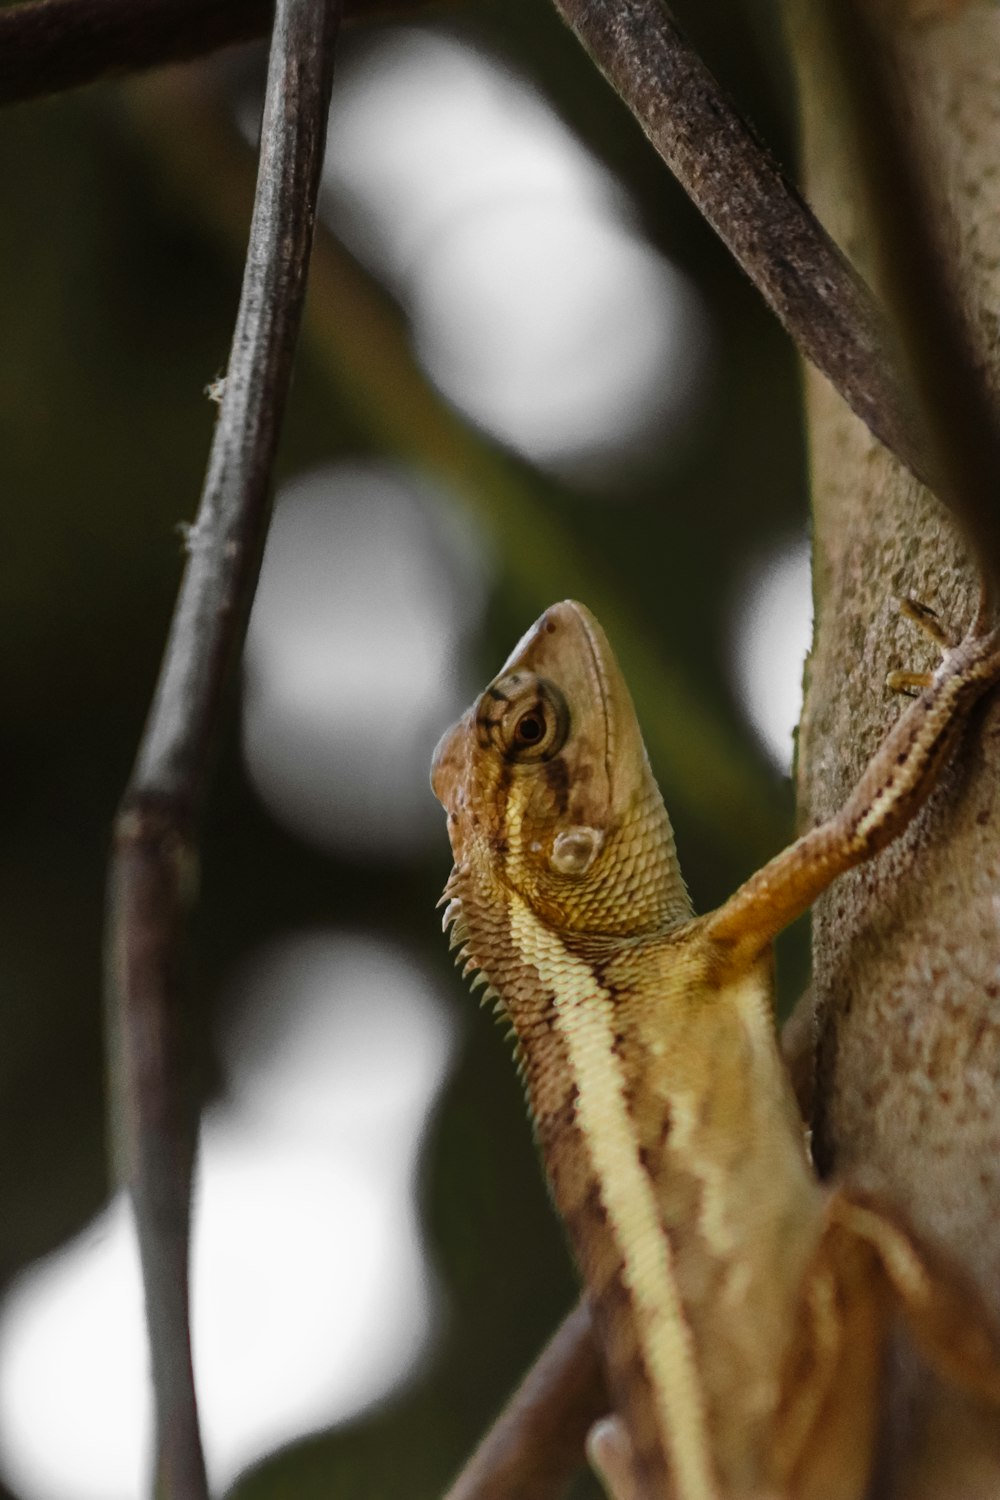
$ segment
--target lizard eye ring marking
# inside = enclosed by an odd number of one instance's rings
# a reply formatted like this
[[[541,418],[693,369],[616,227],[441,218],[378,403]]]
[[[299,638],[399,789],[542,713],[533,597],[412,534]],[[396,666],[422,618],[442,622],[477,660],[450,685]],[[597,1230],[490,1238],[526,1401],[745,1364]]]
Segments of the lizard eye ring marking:
[[[550,760],[564,746],[569,730],[569,711],[562,693],[549,681],[530,673],[513,673],[493,684],[484,694],[477,721],[481,743],[495,745],[507,760],[516,764],[535,764]]]

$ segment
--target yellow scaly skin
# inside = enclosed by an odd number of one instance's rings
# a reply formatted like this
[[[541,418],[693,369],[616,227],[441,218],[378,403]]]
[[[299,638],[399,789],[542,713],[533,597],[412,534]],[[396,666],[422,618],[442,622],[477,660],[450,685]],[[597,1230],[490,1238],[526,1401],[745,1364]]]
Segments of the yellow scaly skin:
[[[774,1032],[771,941],[833,878],[895,837],[922,803],[972,704],[1000,675],[1000,635],[976,627],[928,679],[906,678],[925,690],[896,724],[842,812],[779,855],[713,914],[695,918],[678,867],[671,826],[650,769],[628,690],[603,631],[585,607],[569,601],[551,607],[520,642],[496,679],[437,747],[433,787],[445,809],[456,863],[445,892],[453,945],[512,1021],[536,1136],[591,1305],[623,1441],[604,1478],[621,1500],[860,1500],[867,1487],[878,1415],[883,1343],[891,1314],[901,1307],[927,1356],[947,1375],[992,1400],[1000,1399],[998,1343],[974,1295],[881,1209],[844,1189],[830,1193],[815,1180]]]

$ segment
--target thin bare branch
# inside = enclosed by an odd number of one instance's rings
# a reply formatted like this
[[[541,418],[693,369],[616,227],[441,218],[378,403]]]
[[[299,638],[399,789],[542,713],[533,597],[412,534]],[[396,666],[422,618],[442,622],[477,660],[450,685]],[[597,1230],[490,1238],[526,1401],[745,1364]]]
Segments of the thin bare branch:
[[[11,103],[71,89],[113,75],[170,63],[185,62],[216,50],[266,35],[271,26],[275,0],[117,0],[31,0],[0,11],[0,104]],[[364,20],[410,12],[429,0],[343,0],[344,19]]]
[[[881,314],[868,289],[684,37],[661,0],[554,0],[556,8],[638,121],[656,150],[748,275],[802,352],[830,381],[868,428],[920,479],[931,482],[931,465],[894,368]]]
[[[10,103],[63,91],[112,74],[168,62],[181,62],[217,49],[267,34],[274,10],[273,0],[144,0],[141,5],[132,0],[31,0],[0,11],[0,103]]]
[[[197,817],[257,576],[270,505],[270,479],[302,309],[327,119],[338,6],[325,0],[277,0],[256,193],[246,264],[227,377],[197,518],[188,538],[188,557],[156,692],[115,828],[109,899],[108,984],[115,1044],[111,1069],[116,1081],[113,1127],[135,1210],[144,1278],[157,1412],[156,1494],[164,1500],[202,1500],[207,1492],[190,1358],[188,1272],[188,1239],[194,1122],[187,1100],[183,1039],[183,948],[195,877]]]
[[[581,1301],[559,1327],[447,1493],[446,1500],[557,1500],[583,1463],[584,1440],[591,1425],[608,1411],[608,1398],[592,1335],[588,1307]]]
[[[938,217],[922,173],[891,61],[891,38],[874,26],[856,0],[836,0],[823,6],[847,113],[846,127],[854,133],[868,223],[881,287],[896,330],[938,478],[937,493],[959,521],[995,591],[1000,587],[1000,422],[996,399],[975,356],[968,322],[956,290],[955,267],[949,265],[935,231]]]

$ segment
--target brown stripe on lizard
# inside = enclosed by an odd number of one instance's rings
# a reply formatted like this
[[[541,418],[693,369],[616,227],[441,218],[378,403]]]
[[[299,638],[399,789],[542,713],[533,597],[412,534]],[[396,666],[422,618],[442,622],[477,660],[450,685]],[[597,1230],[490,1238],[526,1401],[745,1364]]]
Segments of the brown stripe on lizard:
[[[614,1424],[596,1433],[591,1449],[616,1500],[861,1500],[867,1490],[879,1410],[885,1338],[894,1313],[902,1311],[924,1353],[945,1377],[1000,1402],[1000,1343],[976,1297],[891,1214],[843,1186],[829,1191],[816,1181],[774,1033],[771,941],[839,873],[873,854],[899,833],[925,798],[972,705],[1000,676],[1000,633],[978,624],[927,678],[904,678],[920,695],[894,727],[840,814],[781,853],[713,914],[695,918],[679,871],[671,827],[649,766],[628,690],[602,629],[583,606],[568,601],[546,610],[478,701],[440,743],[433,766],[433,789],[445,808],[456,863],[445,894],[453,944],[512,1022],[538,1144],[594,1314],[614,1407]]]

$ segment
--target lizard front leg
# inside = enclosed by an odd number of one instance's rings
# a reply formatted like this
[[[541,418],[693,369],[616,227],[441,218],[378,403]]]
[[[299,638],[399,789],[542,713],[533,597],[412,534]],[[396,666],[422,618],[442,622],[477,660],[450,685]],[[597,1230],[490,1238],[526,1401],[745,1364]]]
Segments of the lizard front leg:
[[[952,647],[927,611],[912,606],[906,613],[930,632],[942,649],[942,659],[934,674],[893,674],[893,687],[921,688],[919,695],[889,732],[842,809],[833,818],[806,833],[741,886],[728,901],[705,919],[704,935],[730,956],[736,968],[743,969],[792,921],[805,911],[837,876],[874,855],[903,831],[930,793],[974,704],[1000,679],[1000,625],[984,630],[979,619],[962,641]]]

